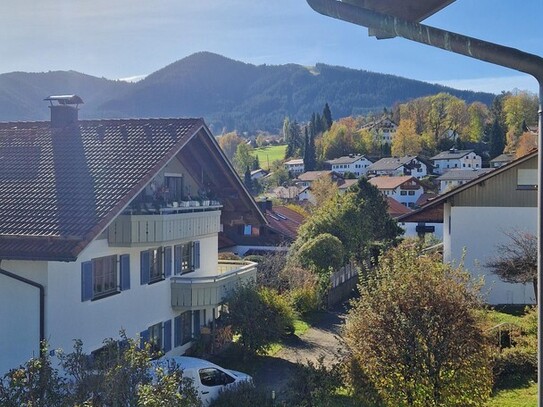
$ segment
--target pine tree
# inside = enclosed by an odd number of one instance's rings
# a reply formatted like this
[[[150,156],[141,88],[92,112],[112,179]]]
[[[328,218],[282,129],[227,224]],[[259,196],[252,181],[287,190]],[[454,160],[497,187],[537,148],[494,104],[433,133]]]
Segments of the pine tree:
[[[500,124],[498,119],[495,117],[490,133],[490,149],[489,151],[491,159],[496,157],[503,153],[505,146],[505,135],[503,129]]]
[[[247,166],[246,169],[244,176],[244,183],[248,191],[252,194],[253,190],[252,180],[251,176],[251,172],[249,166]]]
[[[253,162],[252,169],[252,170],[256,170],[260,168],[259,158],[258,155],[256,155]]]
[[[314,138],[308,131],[306,126],[305,133],[305,139],[304,162],[304,167],[306,171],[311,171],[315,170],[316,164],[316,153],[315,149]]]
[[[322,118],[324,126],[324,131],[326,131],[330,129],[332,125],[333,122],[330,108],[329,107],[328,103],[326,103],[323,112]]]

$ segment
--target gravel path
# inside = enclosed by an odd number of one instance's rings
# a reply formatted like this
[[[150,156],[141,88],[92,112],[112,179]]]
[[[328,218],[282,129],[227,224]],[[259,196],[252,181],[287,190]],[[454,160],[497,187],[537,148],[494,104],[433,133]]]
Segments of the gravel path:
[[[324,363],[332,363],[337,360],[340,346],[339,336],[341,328],[344,322],[345,315],[343,310],[336,310],[334,311],[328,311],[317,324],[308,330],[305,334],[300,337],[293,336],[277,354],[272,357],[266,357],[262,367],[254,376],[255,384],[269,391],[275,390],[279,399],[281,394],[285,392],[285,385],[295,370],[296,365],[300,363],[306,364],[308,360],[315,363],[321,355],[325,355]]]

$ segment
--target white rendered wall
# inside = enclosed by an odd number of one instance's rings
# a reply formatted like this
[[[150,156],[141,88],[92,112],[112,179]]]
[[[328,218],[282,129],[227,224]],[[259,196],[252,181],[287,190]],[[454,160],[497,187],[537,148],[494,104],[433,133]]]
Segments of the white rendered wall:
[[[489,304],[526,304],[534,302],[534,292],[531,284],[512,284],[503,282],[483,265],[488,261],[499,254],[496,249],[496,244],[507,243],[510,239],[503,233],[515,229],[536,234],[537,208],[476,207],[452,207],[452,212],[450,204],[446,204],[444,214],[444,261],[460,264],[465,249],[464,266],[476,277],[483,276],[485,280],[485,286],[483,291]],[[451,218],[452,223],[448,225]]]

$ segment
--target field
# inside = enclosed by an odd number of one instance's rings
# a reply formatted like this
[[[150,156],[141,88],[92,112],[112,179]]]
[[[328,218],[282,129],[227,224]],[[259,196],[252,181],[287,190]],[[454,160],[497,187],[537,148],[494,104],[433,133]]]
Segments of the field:
[[[269,169],[272,163],[277,160],[283,160],[285,155],[286,145],[280,145],[276,146],[270,146],[258,148],[254,149],[254,153],[258,158],[260,165],[262,169]]]

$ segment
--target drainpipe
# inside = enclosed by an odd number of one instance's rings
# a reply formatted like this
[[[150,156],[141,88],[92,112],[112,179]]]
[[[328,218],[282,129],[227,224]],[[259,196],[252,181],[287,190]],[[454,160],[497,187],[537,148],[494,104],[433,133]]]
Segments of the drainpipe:
[[[45,340],[45,312],[44,314],[45,306],[45,287],[40,284],[5,270],[0,268],[0,274],[18,281],[29,285],[38,289],[39,291],[39,347],[40,357],[45,357],[45,350],[42,346]]]
[[[543,317],[543,285],[542,270],[543,240],[541,234],[543,230],[543,217],[542,213],[543,195],[542,181],[543,175],[543,58],[512,48],[424,25],[416,22],[411,22],[336,0],[306,0],[310,7],[320,14],[369,28],[370,34],[375,33],[378,37],[389,38],[397,36],[459,54],[523,72],[531,75],[539,82],[538,169],[538,218],[537,222],[538,252],[537,260],[538,266],[537,306],[538,310],[538,405],[543,407]]]

